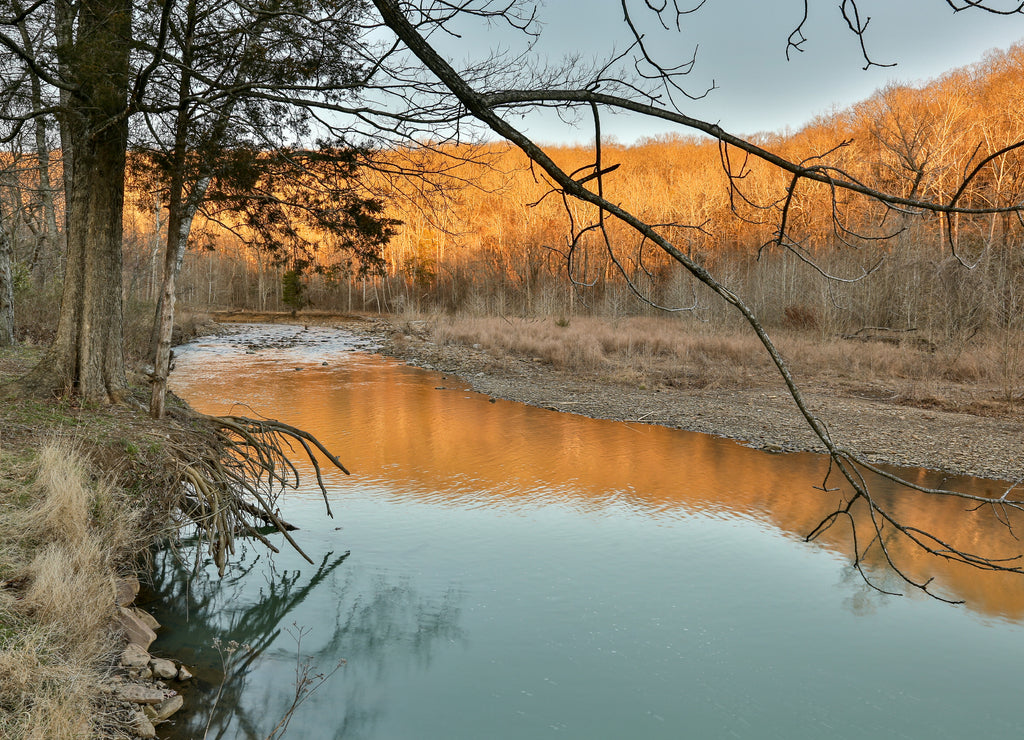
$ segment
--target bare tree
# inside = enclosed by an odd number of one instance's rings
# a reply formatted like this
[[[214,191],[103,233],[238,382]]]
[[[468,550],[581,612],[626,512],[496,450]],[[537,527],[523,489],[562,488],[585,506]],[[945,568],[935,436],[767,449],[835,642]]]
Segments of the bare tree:
[[[36,203],[35,226],[36,243],[28,265],[34,276],[37,284],[44,284],[58,274],[61,251],[61,233],[57,223],[57,205],[56,189],[52,183],[52,157],[50,137],[50,130],[53,119],[51,115],[42,112],[49,107],[44,95],[44,83],[32,67],[24,68],[28,83],[27,111],[37,112],[31,123],[32,146],[35,157],[35,176],[33,199]],[[29,25],[29,17],[20,3],[12,0],[12,9],[18,18],[17,28],[23,48],[29,56],[36,56],[38,47],[45,34],[44,27],[37,23],[34,28]]]
[[[30,272],[40,287],[57,275],[59,229],[56,224],[57,208],[50,180],[51,160],[47,131],[50,118],[42,113],[31,120],[32,113],[45,109],[41,81],[35,70],[20,63],[17,55],[0,46],[0,100],[4,101],[0,139],[7,148],[2,166],[2,185],[6,202],[0,205],[3,236],[0,252],[0,321],[4,328],[0,333],[0,343],[14,341],[13,264],[18,263]],[[43,33],[38,24],[30,24],[19,3],[13,2],[17,31],[26,49],[32,54]],[[31,139],[32,154],[24,154],[26,139]]]
[[[2,205],[0,205],[0,348],[15,345],[14,320],[14,302],[11,251],[11,244],[5,226]]]

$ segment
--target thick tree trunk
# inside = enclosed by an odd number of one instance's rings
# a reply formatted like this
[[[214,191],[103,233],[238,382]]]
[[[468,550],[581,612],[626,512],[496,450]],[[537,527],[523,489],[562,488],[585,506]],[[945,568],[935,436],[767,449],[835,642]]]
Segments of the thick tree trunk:
[[[126,137],[120,126],[111,125],[106,131],[91,135],[89,131],[73,131],[71,136],[74,155],[71,192],[68,196],[68,251],[58,333],[50,354],[59,389],[63,392],[74,391],[85,400],[96,402],[117,400],[126,385],[123,346],[122,283],[122,230]]]
[[[122,289],[122,226],[128,121],[127,114],[128,61],[131,27],[131,3],[127,0],[86,0],[79,5],[76,38],[64,54],[67,74],[76,87],[67,97],[61,113],[62,138],[65,143],[66,225],[67,248],[64,285],[56,339],[40,365],[24,381],[39,391],[74,395],[89,403],[106,403],[122,400],[126,386],[123,340]]]

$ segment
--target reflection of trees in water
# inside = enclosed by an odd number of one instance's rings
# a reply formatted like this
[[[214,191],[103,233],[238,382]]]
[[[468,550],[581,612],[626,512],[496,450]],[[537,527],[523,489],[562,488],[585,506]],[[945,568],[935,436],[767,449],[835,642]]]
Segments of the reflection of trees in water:
[[[843,607],[856,616],[865,617],[873,615],[891,599],[897,598],[883,591],[898,588],[900,584],[899,576],[881,568],[870,570],[873,587],[854,566],[848,564],[841,568],[837,585],[845,595],[842,601]]]
[[[154,650],[169,650],[195,670],[195,683],[186,696],[186,710],[175,717],[172,730],[161,734],[171,740],[202,737],[210,720],[209,738],[263,738],[278,720],[277,707],[283,712],[294,693],[294,671],[284,671],[270,680],[260,701],[252,701],[250,680],[268,648],[282,656],[297,649],[282,632],[292,627],[294,610],[316,589],[329,589],[336,607],[333,631],[320,648],[300,656],[311,660],[316,672],[329,672],[343,658],[347,664],[319,691],[331,694],[331,716],[321,716],[316,737],[357,738],[364,735],[383,713],[379,698],[368,697],[363,683],[345,679],[348,668],[380,676],[386,672],[387,653],[397,648],[420,668],[429,665],[438,640],[460,640],[458,592],[450,589],[437,597],[423,597],[407,582],[392,584],[379,577],[369,587],[349,570],[343,579],[332,577],[350,553],[325,555],[310,577],[299,570],[279,570],[266,552],[248,548],[220,579],[211,561],[197,571],[168,555],[157,559],[153,592],[158,608],[154,610],[173,638],[160,640]],[[231,655],[224,673],[220,654],[212,646],[213,638],[249,645]],[[211,718],[209,713],[222,680],[224,688]],[[316,626],[329,624],[329,615],[324,614]]]

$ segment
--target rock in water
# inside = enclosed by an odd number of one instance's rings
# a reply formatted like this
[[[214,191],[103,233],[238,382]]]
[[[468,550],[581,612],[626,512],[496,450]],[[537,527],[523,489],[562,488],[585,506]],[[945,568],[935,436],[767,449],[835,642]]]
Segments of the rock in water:
[[[158,678],[165,679],[171,679],[176,677],[178,673],[177,666],[170,660],[159,658],[153,658],[148,662],[153,672]]]
[[[155,713],[153,720],[154,723],[162,722],[168,719],[172,715],[181,709],[183,705],[183,698],[179,695],[175,695],[152,707]]]

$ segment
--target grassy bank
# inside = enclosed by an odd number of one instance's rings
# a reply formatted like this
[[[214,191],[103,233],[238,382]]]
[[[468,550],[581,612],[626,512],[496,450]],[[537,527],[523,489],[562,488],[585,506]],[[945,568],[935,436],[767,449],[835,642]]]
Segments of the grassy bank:
[[[441,346],[469,348],[487,353],[493,370],[525,360],[578,376],[627,388],[724,390],[778,387],[780,376],[757,338],[747,326],[704,322],[691,315],[625,316],[562,315],[519,317],[405,312],[397,315],[350,314],[321,311],[261,312],[226,310],[210,314],[219,321],[339,325],[388,337],[399,357],[424,339]],[[1024,407],[1024,333],[981,333],[935,341],[914,332],[898,332],[877,328],[846,335],[822,332],[818,326],[773,328],[769,331],[801,386],[914,407],[992,416],[1017,416]]]
[[[20,394],[13,383],[38,362],[52,336],[57,296],[30,293],[20,296],[16,323],[19,346],[0,349],[0,738],[54,740],[91,737],[126,737],[131,713],[112,699],[105,685],[123,646],[115,588],[119,578],[144,572],[149,546],[175,529],[180,500],[181,457],[190,453],[194,432],[188,411],[175,400],[172,418],[154,422],[146,411],[149,389],[142,374],[129,379],[135,384],[126,405],[88,409],[63,399],[43,399]],[[154,306],[134,303],[126,308],[125,348],[130,367],[138,367],[146,354]],[[208,319],[185,313],[176,326],[176,336],[183,339],[203,331]]]
[[[81,409],[62,402],[13,397],[7,382],[21,375],[38,359],[39,349],[27,346],[0,351],[0,482],[0,677],[0,738],[93,738],[112,731],[123,719],[103,691],[104,679],[121,644],[117,627],[116,580],[137,571],[149,544],[170,524],[168,494],[161,490],[162,437],[142,412],[125,408]]]
[[[399,321],[398,343],[420,334],[437,343],[470,346],[487,351],[497,364],[510,357],[548,364],[560,370],[634,387],[713,388],[752,388],[778,384],[778,375],[756,337],[748,330],[709,325],[693,319],[673,317],[476,318],[443,315],[430,317],[408,315]],[[930,343],[912,334],[877,332],[853,336],[825,336],[814,330],[780,329],[772,334],[800,382],[856,395],[865,393],[906,405],[983,414],[1014,414],[1019,411],[1024,381],[1023,369],[1008,356],[1003,336],[974,336],[967,342]]]
[[[223,568],[234,551],[235,537],[253,536],[267,544],[258,531],[268,523],[283,532],[288,526],[277,517],[276,499],[283,488],[299,484],[290,462],[297,449],[318,449],[329,462],[342,467],[311,435],[273,420],[204,416],[169,396],[166,419],[152,420],[148,413],[149,389],[145,373],[137,372],[124,404],[97,409],[62,399],[42,399],[19,393],[16,382],[42,358],[47,326],[21,323],[21,346],[0,349],[0,737],[11,740],[133,737],[130,728],[147,699],[127,699],[118,686],[128,664],[118,667],[125,646],[117,585],[125,576],[144,575],[151,546],[186,525],[195,527],[199,554]],[[129,315],[125,330],[128,366],[141,367],[149,334],[145,328],[153,307],[142,306]],[[200,316],[185,315],[176,330],[177,342],[212,329]]]

